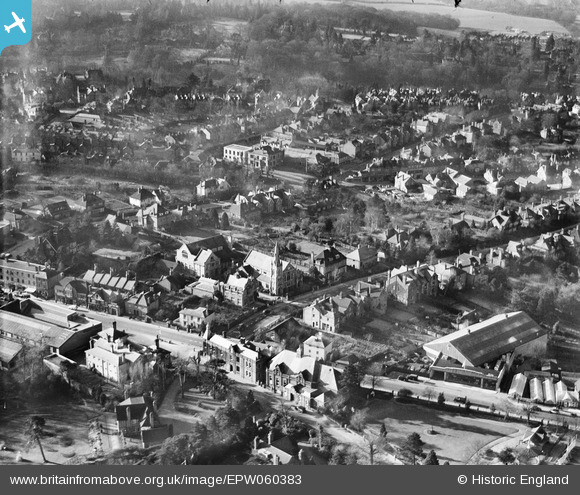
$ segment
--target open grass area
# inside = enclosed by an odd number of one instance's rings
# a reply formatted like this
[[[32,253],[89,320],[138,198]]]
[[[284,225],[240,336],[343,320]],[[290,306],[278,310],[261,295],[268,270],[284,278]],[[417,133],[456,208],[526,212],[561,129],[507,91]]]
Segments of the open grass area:
[[[413,12],[419,14],[437,14],[454,18],[460,21],[460,29],[472,29],[489,31],[499,33],[509,32],[508,27],[523,30],[533,34],[539,34],[545,31],[562,34],[569,34],[569,31],[557,22],[547,19],[519,16],[496,12],[473,9],[464,7],[454,8],[453,2],[449,1],[434,2],[433,0],[395,1],[382,0],[378,1],[354,1],[350,4],[384,10]],[[320,0],[311,0],[312,3],[331,4],[336,2]],[[303,0],[293,0],[302,2]]]
[[[38,415],[44,418],[46,423],[41,441],[47,461],[52,464],[63,464],[74,461],[75,457],[93,455],[88,439],[89,423],[92,419],[98,418],[100,422],[105,423],[110,413],[103,413],[96,404],[81,404],[71,401],[55,399],[49,403],[23,406],[18,409],[3,409],[0,413],[0,445],[4,446],[6,450],[0,450],[0,464],[43,464],[42,458],[38,445],[34,443],[28,447],[27,424],[29,418],[33,415]],[[109,451],[112,446],[108,435],[103,435],[103,448]],[[20,462],[16,462],[19,455],[22,458]]]
[[[434,449],[441,463],[447,461],[451,464],[463,464],[479,449],[499,439],[517,433],[518,429],[516,426],[486,419],[476,418],[413,404],[404,404],[393,401],[376,400],[372,402],[369,408],[369,423],[368,427],[373,433],[378,435],[381,422],[385,424],[387,431],[387,441],[392,444],[400,445],[410,433],[418,433],[425,444],[422,449],[426,452]],[[434,434],[430,434],[432,426]]]

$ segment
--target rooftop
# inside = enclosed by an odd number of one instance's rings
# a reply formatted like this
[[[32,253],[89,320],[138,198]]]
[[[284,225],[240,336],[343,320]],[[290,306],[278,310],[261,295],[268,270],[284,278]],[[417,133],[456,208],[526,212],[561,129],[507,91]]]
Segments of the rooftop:
[[[458,331],[442,337],[424,345],[425,350],[434,353],[439,353],[454,358],[458,361],[473,366],[478,366],[493,360],[506,353],[511,352],[518,347],[545,335],[548,331],[540,326],[525,313],[520,311],[509,313],[499,314],[485,321],[477,323]]]

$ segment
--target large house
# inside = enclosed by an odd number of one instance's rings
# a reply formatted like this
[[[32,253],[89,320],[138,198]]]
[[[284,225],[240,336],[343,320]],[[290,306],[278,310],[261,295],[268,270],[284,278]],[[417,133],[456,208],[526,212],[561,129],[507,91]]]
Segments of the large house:
[[[334,398],[339,389],[340,372],[331,366],[325,365],[312,356],[304,356],[302,346],[297,351],[283,350],[272,359],[266,371],[266,387],[276,393],[281,395],[287,400],[292,401],[297,405],[311,410],[321,409],[327,406],[330,400]]]
[[[248,165],[263,174],[267,174],[273,170],[283,165],[285,151],[282,149],[269,146],[262,146],[261,148],[255,149],[248,153]]]
[[[70,201],[70,205],[72,209],[85,213],[91,216],[99,216],[104,215],[105,211],[105,200],[95,194],[91,193],[85,193],[78,199]]]
[[[122,384],[130,382],[133,376],[141,374],[145,368],[146,363],[146,359],[144,354],[140,352],[138,348],[128,342],[128,336],[125,332],[117,330],[115,322],[114,321],[111,329],[99,333],[98,337],[91,340],[91,348],[85,351],[86,366],[109,381],[118,384]]]
[[[214,278],[219,278],[223,275],[229,275],[232,264],[234,255],[224,236],[218,235],[186,244],[185,243],[177,250],[175,261],[194,273],[199,277]]]
[[[329,360],[333,350],[333,342],[321,333],[310,337],[305,341],[303,343],[303,355],[307,357],[312,357],[318,360],[326,361]]]
[[[319,251],[318,254],[311,253],[311,263],[317,271],[325,280],[330,281],[338,280],[346,271],[347,263],[347,258],[333,246],[329,246]]]
[[[216,315],[211,311],[207,308],[203,307],[197,307],[199,308],[191,309],[187,308],[183,309],[179,312],[179,323],[181,327],[189,329],[196,328],[200,328],[202,324],[206,324],[206,325],[214,319]]]
[[[257,279],[263,290],[273,295],[286,295],[292,292],[301,286],[303,278],[302,272],[286,261],[280,260],[280,249],[276,242],[273,255],[269,255],[253,250],[248,254],[243,263],[244,269],[249,272]]]
[[[387,284],[387,289],[390,294],[394,296],[396,300],[406,305],[417,303],[423,296],[433,296],[437,295],[439,288],[439,284],[437,274],[433,271],[431,267],[424,265],[418,263],[416,267],[412,268],[405,266],[392,270]]]
[[[368,246],[359,246],[358,248],[351,252],[346,256],[346,262],[347,266],[359,270],[364,270],[369,268],[373,266],[377,263],[377,250]]]
[[[244,165],[248,163],[248,154],[252,151],[253,147],[236,144],[230,144],[232,145],[225,146],[223,150],[223,159],[231,162]]]
[[[338,305],[330,295],[321,299],[317,299],[311,304],[303,309],[303,319],[306,324],[322,331],[335,333],[338,332],[341,326],[342,316]]]
[[[130,315],[140,317],[145,317],[149,314],[159,309],[160,301],[160,295],[151,291],[146,291],[134,295],[125,301],[125,309],[127,314]]]
[[[222,285],[222,292],[224,300],[237,306],[244,308],[251,305],[255,302],[258,292],[259,284],[253,277],[241,277],[239,274],[229,275],[227,282]]]
[[[209,249],[197,248],[190,248],[187,244],[183,244],[181,248],[177,251],[176,261],[199,277],[210,278],[219,278],[221,271],[221,263],[219,258]]]
[[[237,340],[228,339],[219,335],[213,335],[210,339],[204,342],[204,350],[206,354],[213,358],[220,359],[224,361],[223,369],[232,374],[246,381],[257,384],[263,384],[266,380],[266,365],[269,359],[268,355],[263,353],[259,345],[241,338]]]
[[[139,226],[147,229],[158,230],[162,230],[171,225],[175,218],[171,211],[156,203],[150,205],[139,209],[136,215],[137,222]]]
[[[203,198],[215,195],[217,193],[230,191],[231,187],[225,178],[208,178],[210,179],[202,180],[196,187],[196,193],[199,198]]]
[[[129,200],[130,204],[139,208],[145,208],[154,204],[162,204],[163,200],[163,195],[159,190],[155,190],[151,191],[143,187],[139,187],[137,191],[130,196]]]

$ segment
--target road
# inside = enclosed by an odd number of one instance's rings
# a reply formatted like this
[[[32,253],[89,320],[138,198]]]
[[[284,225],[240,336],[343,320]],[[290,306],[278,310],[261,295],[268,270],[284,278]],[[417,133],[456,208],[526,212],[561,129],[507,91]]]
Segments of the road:
[[[467,386],[461,384],[427,379],[420,377],[418,382],[405,381],[384,377],[372,377],[366,374],[361,385],[365,388],[370,388],[373,378],[375,390],[392,391],[396,393],[403,388],[411,390],[413,395],[425,398],[429,395],[434,402],[440,393],[444,394],[447,403],[452,403],[456,397],[468,398],[472,406],[480,406],[488,408],[493,404],[497,411],[509,411],[510,416],[528,416],[523,408],[529,404],[528,402],[518,402],[509,398],[506,394],[490,390]],[[549,412],[554,406],[538,405],[539,411],[535,411],[530,414],[530,420],[548,422],[552,424],[566,422],[576,429],[578,428],[578,418],[574,416],[575,412],[568,410],[561,410],[558,414]]]
[[[115,316],[82,308],[78,310],[79,313],[103,323],[103,329],[109,328],[115,320],[118,329],[126,331],[135,343],[148,346],[153,345],[157,336],[159,337],[161,346],[170,351],[174,355],[186,358],[192,355],[203,347],[203,338],[195,333],[189,333],[164,326],[146,323],[142,321],[130,319],[126,317]],[[61,308],[68,306],[54,302],[42,301],[43,305],[49,305],[57,306]]]
[[[289,184],[294,187],[302,189],[304,188],[307,180],[310,179],[314,179],[315,177],[309,174],[308,174],[295,171],[277,170],[272,171],[272,176]]]

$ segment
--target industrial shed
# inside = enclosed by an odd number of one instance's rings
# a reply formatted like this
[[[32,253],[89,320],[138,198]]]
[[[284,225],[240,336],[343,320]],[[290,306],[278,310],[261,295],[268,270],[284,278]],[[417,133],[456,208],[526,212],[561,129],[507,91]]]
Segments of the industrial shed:
[[[509,369],[515,357],[520,355],[535,356],[545,352],[547,345],[548,330],[541,327],[523,311],[499,314],[493,317],[432,341],[423,346],[427,356],[433,361],[430,371],[431,378],[459,382],[497,390],[505,374]]]

